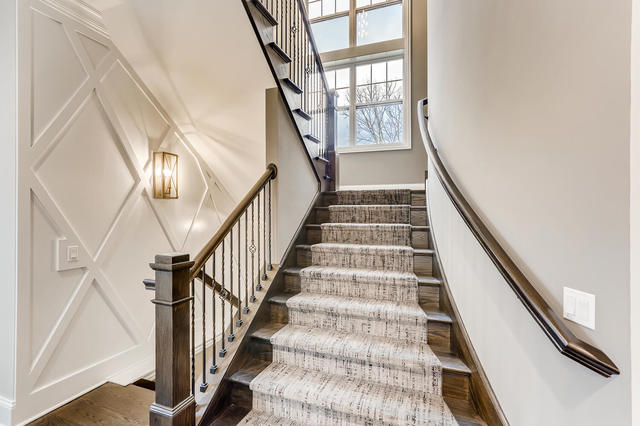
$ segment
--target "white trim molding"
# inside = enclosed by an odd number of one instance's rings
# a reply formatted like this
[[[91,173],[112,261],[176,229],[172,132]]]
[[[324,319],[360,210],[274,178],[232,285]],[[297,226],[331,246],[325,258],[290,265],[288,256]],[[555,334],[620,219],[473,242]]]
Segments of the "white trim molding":
[[[15,400],[11,400],[4,397],[0,396],[0,426],[8,426],[12,424],[12,416],[15,405]]]
[[[96,9],[84,1],[82,0],[41,0],[45,3],[66,14],[72,18],[86,25],[103,36],[109,38],[102,14]]]

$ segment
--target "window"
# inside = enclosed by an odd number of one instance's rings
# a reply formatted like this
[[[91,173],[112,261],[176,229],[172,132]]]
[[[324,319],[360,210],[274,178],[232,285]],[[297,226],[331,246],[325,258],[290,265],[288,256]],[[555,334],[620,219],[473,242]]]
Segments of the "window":
[[[329,87],[336,90],[336,144],[340,152],[363,151],[383,149],[401,149],[410,147],[408,103],[405,54],[409,42],[404,35],[405,17],[403,11],[405,5],[403,0],[309,0],[308,4],[313,33],[324,63]]]

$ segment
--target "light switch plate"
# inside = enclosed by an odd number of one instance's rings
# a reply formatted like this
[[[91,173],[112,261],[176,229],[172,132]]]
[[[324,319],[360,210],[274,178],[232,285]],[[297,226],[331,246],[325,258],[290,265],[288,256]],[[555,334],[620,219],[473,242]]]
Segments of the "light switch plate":
[[[62,271],[76,269],[86,267],[87,263],[78,244],[66,239],[59,239],[56,243],[56,271]]]
[[[589,328],[595,331],[595,295],[587,293],[567,287],[563,287],[563,316],[567,319]]]

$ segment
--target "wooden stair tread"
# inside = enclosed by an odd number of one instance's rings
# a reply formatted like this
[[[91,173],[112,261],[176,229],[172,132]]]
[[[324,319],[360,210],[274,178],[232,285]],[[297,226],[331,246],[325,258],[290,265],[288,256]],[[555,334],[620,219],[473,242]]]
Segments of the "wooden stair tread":
[[[253,4],[257,9],[272,26],[278,25],[278,22],[262,3],[260,0],[253,0]]]
[[[251,336],[253,338],[266,341],[270,341],[270,338],[278,331],[288,324],[282,323],[270,323],[265,326],[253,332]]]
[[[441,280],[435,277],[431,276],[418,276],[418,285],[431,286],[439,286],[443,283],[442,282]]]
[[[292,60],[286,52],[275,42],[269,42],[268,46],[273,49],[278,56],[287,64],[292,62]]]
[[[267,361],[263,361],[252,359],[250,359],[247,363],[228,379],[233,383],[248,386],[251,381],[271,363]]]
[[[317,144],[320,144],[321,142],[319,139],[311,134],[306,134],[304,137],[310,141]]]
[[[447,314],[443,312],[435,311],[428,311],[426,312],[428,320],[429,321],[440,322],[450,324],[453,322],[450,316]]]
[[[282,80],[287,86],[297,94],[299,94],[303,93],[303,90],[289,77],[284,77]]]
[[[434,352],[439,359],[445,372],[469,375],[473,372],[456,354],[449,352],[438,351],[437,349],[433,349]]]
[[[211,424],[211,426],[230,426],[238,424],[249,412],[246,408],[239,406],[235,404],[231,404],[221,413],[215,419]]]
[[[295,295],[296,294],[288,293],[282,293],[273,296],[269,298],[269,302],[275,304],[281,305],[285,305],[287,300]]]
[[[298,275],[303,268],[301,267],[297,267],[297,266],[295,267],[289,267],[283,270],[283,273],[289,275]]]
[[[414,251],[414,255],[431,256],[435,255],[434,254],[434,250],[430,249],[413,249]]]
[[[486,424],[480,417],[470,401],[462,400],[461,399],[445,397],[445,401],[458,422],[460,426],[486,426]]]

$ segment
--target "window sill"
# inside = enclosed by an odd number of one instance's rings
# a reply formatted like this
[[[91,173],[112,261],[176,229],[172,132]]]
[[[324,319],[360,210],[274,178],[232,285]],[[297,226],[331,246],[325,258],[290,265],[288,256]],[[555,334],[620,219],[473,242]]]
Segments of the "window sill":
[[[368,145],[360,146],[338,147],[336,150],[338,154],[364,153],[373,152],[393,151],[400,150],[408,150],[412,149],[411,144],[402,144],[400,145]]]

